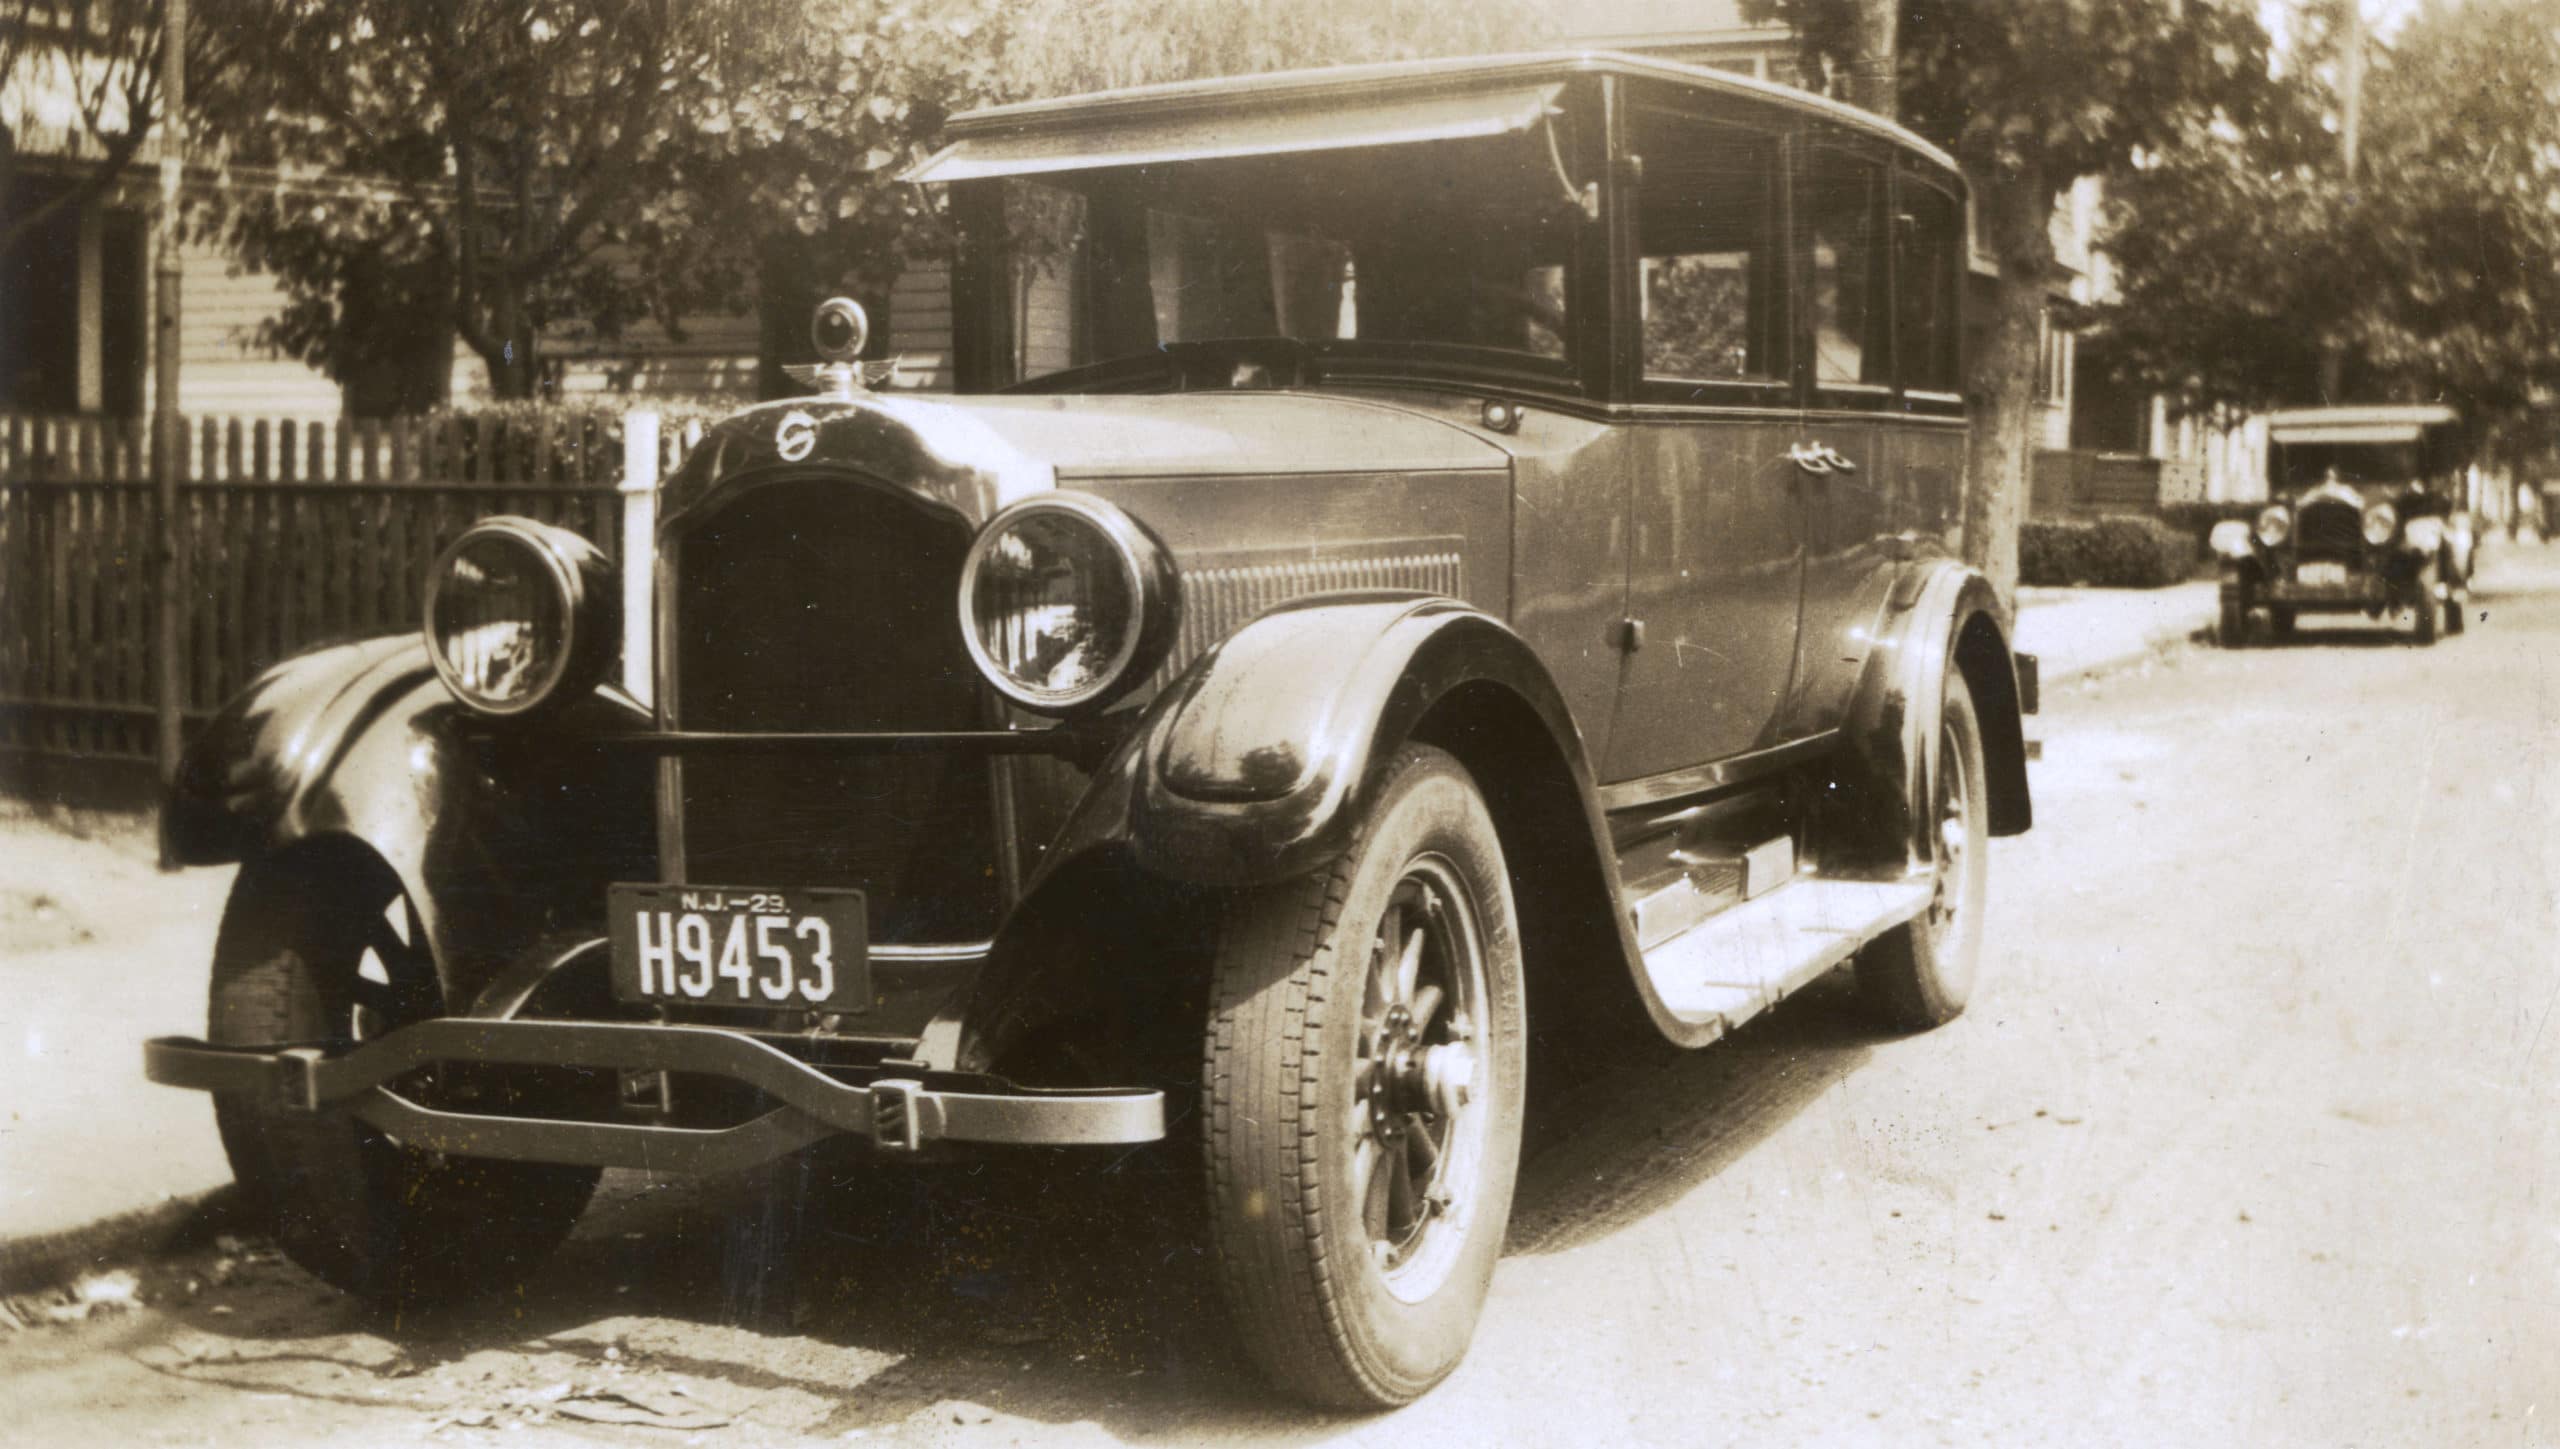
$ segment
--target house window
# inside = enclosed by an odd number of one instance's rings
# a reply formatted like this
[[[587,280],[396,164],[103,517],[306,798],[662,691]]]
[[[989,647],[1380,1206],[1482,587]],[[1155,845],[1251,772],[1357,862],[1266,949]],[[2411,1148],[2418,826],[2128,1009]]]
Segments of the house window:
[[[2039,315],[2039,363],[2035,398],[2041,404],[2059,406],[2067,403],[2070,391],[2071,336],[2055,324],[2051,311],[2047,310]]]

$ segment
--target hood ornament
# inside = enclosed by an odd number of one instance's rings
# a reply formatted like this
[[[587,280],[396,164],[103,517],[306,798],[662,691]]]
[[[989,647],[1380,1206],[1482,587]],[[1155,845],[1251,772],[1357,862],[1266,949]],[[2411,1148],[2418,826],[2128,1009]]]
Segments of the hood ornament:
[[[785,364],[783,372],[797,382],[815,388],[823,398],[849,401],[873,385],[896,385],[901,358],[866,363],[859,358],[871,335],[866,309],[850,298],[835,297],[822,302],[813,313],[810,332],[811,341],[822,361],[812,364]]]

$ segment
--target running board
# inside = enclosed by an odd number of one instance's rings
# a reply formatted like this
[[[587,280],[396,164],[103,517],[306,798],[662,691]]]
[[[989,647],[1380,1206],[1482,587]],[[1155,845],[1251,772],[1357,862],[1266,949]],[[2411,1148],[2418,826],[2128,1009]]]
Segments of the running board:
[[[1656,995],[1672,1016],[1696,1028],[1719,1022],[1727,1032],[1843,963],[1870,940],[1919,916],[1931,898],[1929,879],[1888,882],[1801,877],[1764,896],[1730,908],[1645,953],[1644,962]]]

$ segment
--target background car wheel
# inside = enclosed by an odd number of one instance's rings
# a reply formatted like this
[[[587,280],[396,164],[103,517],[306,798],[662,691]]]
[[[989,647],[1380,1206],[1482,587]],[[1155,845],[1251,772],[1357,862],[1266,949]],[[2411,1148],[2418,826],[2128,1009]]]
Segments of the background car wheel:
[[[1949,676],[1940,721],[1940,761],[1926,824],[1934,889],[1929,904],[1918,918],[1876,940],[1856,958],[1855,975],[1863,998],[1880,1015],[1899,1027],[1921,1030],[1950,1020],[1964,1010],[1977,972],[1980,947],[1979,924],[1986,897],[1988,827],[1985,762],[1981,731],[1968,688],[1960,674]]]
[[[2271,638],[2280,641],[2289,641],[2296,635],[2297,612],[2292,608],[2277,606],[2269,610]]]
[[[2219,609],[2215,642],[2222,648],[2234,649],[2246,646],[2251,603],[2246,586],[2236,583],[2223,583],[2219,592]]]
[[[2421,646],[2430,646],[2437,642],[2442,609],[2434,595],[2439,573],[2432,563],[2421,569],[2414,586],[2417,594],[2417,605],[2414,611],[2414,641]]]
[[[2467,605],[2466,590],[2457,584],[2448,586],[2448,596],[2443,603],[2443,632],[2448,635],[2459,635],[2465,631]]]
[[[1390,764],[1376,804],[1344,856],[1325,872],[1240,898],[1221,925],[1204,1062],[1209,1215],[1222,1287],[1246,1350],[1279,1388],[1320,1405],[1360,1409],[1386,1408],[1414,1400],[1454,1369],[1469,1344],[1505,1233],[1519,1153],[1525,1079],[1524,988],[1517,925],[1501,848],[1481,796],[1462,765],[1438,749],[1407,747]]]
[[[379,1303],[415,1304],[502,1290],[529,1274],[568,1234],[599,1178],[597,1169],[447,1156],[406,1147],[349,1115],[301,1113],[224,1094],[214,1099],[218,1130],[240,1186],[291,1259],[336,1288]],[[346,1042],[374,1037],[441,1011],[441,993],[415,918],[387,870],[332,863],[329,868],[250,867],[235,886],[217,940],[210,996],[209,1039],[223,1045]],[[428,1094],[424,1082],[400,1083],[403,1093]]]

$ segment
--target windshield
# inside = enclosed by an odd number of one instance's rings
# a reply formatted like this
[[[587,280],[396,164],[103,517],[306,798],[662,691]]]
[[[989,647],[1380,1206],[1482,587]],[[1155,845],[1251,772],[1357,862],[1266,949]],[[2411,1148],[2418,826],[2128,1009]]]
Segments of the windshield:
[[[1284,338],[1333,359],[1367,357],[1427,368],[1433,361],[1569,377],[1569,250],[1578,217],[1543,138],[1513,137],[1190,163],[1001,182],[1014,281],[1011,382],[1032,382],[1120,360],[1156,357],[1168,345]]]
[[[2399,488],[2424,479],[2426,471],[2420,443],[2413,441],[2392,443],[2279,443],[2272,449],[2276,484],[2282,491],[2293,492],[2317,486],[2333,472],[2341,483],[2360,489],[2377,486]]]

